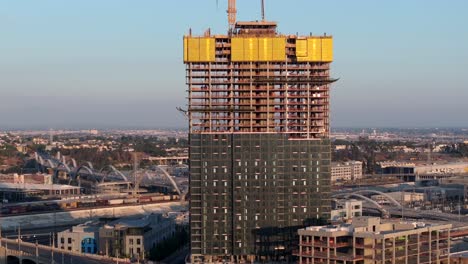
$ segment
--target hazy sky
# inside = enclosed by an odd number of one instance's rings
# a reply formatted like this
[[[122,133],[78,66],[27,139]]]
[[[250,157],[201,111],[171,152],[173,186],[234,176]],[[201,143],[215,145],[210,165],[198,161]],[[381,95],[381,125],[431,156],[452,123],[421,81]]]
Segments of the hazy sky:
[[[0,0],[0,128],[23,128],[186,127],[186,121],[174,108],[185,105],[186,90],[182,57],[182,36],[191,27],[195,33],[201,34],[210,26],[213,33],[225,33],[227,28],[226,0],[193,0]],[[281,33],[320,34],[327,32],[335,37],[335,61],[332,65],[332,75],[341,79],[332,87],[332,125],[336,127],[436,127],[449,126],[468,127],[468,0],[394,0],[390,1],[362,0],[267,0],[267,19],[277,21]],[[238,20],[254,20],[260,18],[260,0],[238,0]]]

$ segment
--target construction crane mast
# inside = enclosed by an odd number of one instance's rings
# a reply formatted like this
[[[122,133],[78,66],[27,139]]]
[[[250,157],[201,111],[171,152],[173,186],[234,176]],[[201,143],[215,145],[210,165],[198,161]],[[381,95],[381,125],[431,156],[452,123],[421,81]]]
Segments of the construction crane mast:
[[[236,8],[236,0],[228,0],[228,10],[227,8],[228,18],[229,28],[231,32],[234,30],[236,22],[237,9]],[[263,0],[261,0],[261,11],[262,21],[265,21],[265,1]]]
[[[228,7],[227,11],[228,15],[228,18],[229,28],[231,32],[234,29],[236,21],[236,16],[237,12],[236,7],[236,0],[228,0]]]
[[[261,0],[261,7],[262,21],[265,21],[265,4],[264,0]]]

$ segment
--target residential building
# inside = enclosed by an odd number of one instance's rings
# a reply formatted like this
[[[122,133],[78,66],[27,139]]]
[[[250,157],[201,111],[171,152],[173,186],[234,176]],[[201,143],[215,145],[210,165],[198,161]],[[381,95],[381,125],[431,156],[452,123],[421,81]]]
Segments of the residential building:
[[[352,223],[330,226],[316,226],[298,230],[299,238],[299,249],[296,254],[299,258],[299,264],[323,263],[336,264],[340,263],[359,264],[409,263],[413,264],[426,263],[448,263],[450,251],[450,234],[451,224],[430,224],[419,222],[383,221],[379,218],[375,217],[358,217],[352,219]]]
[[[100,227],[98,222],[90,222],[74,226],[70,229],[57,233],[57,248],[63,249],[76,252],[94,254],[98,253],[98,241],[99,229]]]
[[[330,66],[333,59],[333,40],[330,35],[312,36],[284,35],[277,32],[277,23],[268,21],[238,22],[234,19],[227,35],[213,34],[208,30],[203,36],[194,36],[191,31],[184,38],[184,59],[188,89],[190,192],[190,209],[191,259],[192,263],[271,261],[289,258],[297,238],[297,229],[317,219],[330,219],[330,179],[331,147],[329,137],[329,107],[330,85],[337,80],[330,78]],[[234,16],[235,7],[230,7],[230,19]]]
[[[331,221],[334,222],[341,221],[345,221],[353,218],[362,216],[362,201],[357,200],[353,199],[345,200],[337,200],[333,203],[332,204],[333,209],[331,211]]]
[[[109,223],[100,228],[99,233],[99,251],[103,254],[118,257],[130,257],[143,258],[150,249],[167,238],[171,237],[175,231],[175,224],[174,220],[160,214],[151,214],[138,218],[122,218]]]
[[[345,181],[349,181],[363,178],[362,162],[358,161],[350,161],[348,162],[333,162],[331,166],[331,181],[334,182]]]

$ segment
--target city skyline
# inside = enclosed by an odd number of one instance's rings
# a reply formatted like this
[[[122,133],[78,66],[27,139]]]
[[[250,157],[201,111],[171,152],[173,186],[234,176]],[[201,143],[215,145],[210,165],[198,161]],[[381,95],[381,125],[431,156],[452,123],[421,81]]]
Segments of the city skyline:
[[[0,48],[2,59],[0,66],[2,101],[0,108],[1,129],[26,128],[185,128],[185,119],[174,107],[185,106],[185,95],[180,36],[190,28],[199,35],[211,25],[213,32],[225,32],[227,27],[226,14],[226,1],[190,1],[183,1],[182,9],[180,2],[142,1],[137,4],[127,1],[83,1],[67,4],[52,0],[32,3],[0,1],[0,29],[4,35]],[[450,5],[435,1],[396,1],[381,3],[369,1],[352,1],[354,3],[298,1],[293,5],[278,1],[267,1],[267,19],[280,22],[279,32],[320,33],[327,32],[334,35],[336,62],[331,76],[341,80],[332,90],[332,127],[465,127],[468,106],[464,101],[468,95],[462,72],[468,59],[467,37],[461,33],[466,22],[463,12],[468,4],[462,1],[451,1]],[[239,20],[254,20],[260,18],[259,2],[243,0],[238,2]],[[313,10],[329,10],[330,12],[313,12]],[[163,40],[158,37],[163,34],[167,37]]]

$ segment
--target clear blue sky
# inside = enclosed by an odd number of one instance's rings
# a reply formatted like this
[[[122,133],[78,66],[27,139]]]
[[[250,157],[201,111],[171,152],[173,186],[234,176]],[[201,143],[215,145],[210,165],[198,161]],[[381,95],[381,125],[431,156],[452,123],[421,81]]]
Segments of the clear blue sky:
[[[211,26],[212,32],[225,33],[227,26],[226,10],[227,0],[205,0],[77,0],[73,1],[53,0],[0,0],[0,129],[18,127],[56,128],[151,127],[186,127],[186,121],[174,108],[185,104],[184,66],[182,62],[182,36],[191,27],[196,34]],[[335,59],[332,76],[341,78],[332,88],[332,125],[336,127],[436,127],[449,126],[468,127],[468,0],[408,0],[377,1],[373,0],[290,0],[266,0],[267,19],[278,21],[281,33],[329,33],[335,37]],[[260,0],[238,0],[238,20],[254,20],[260,18]]]

